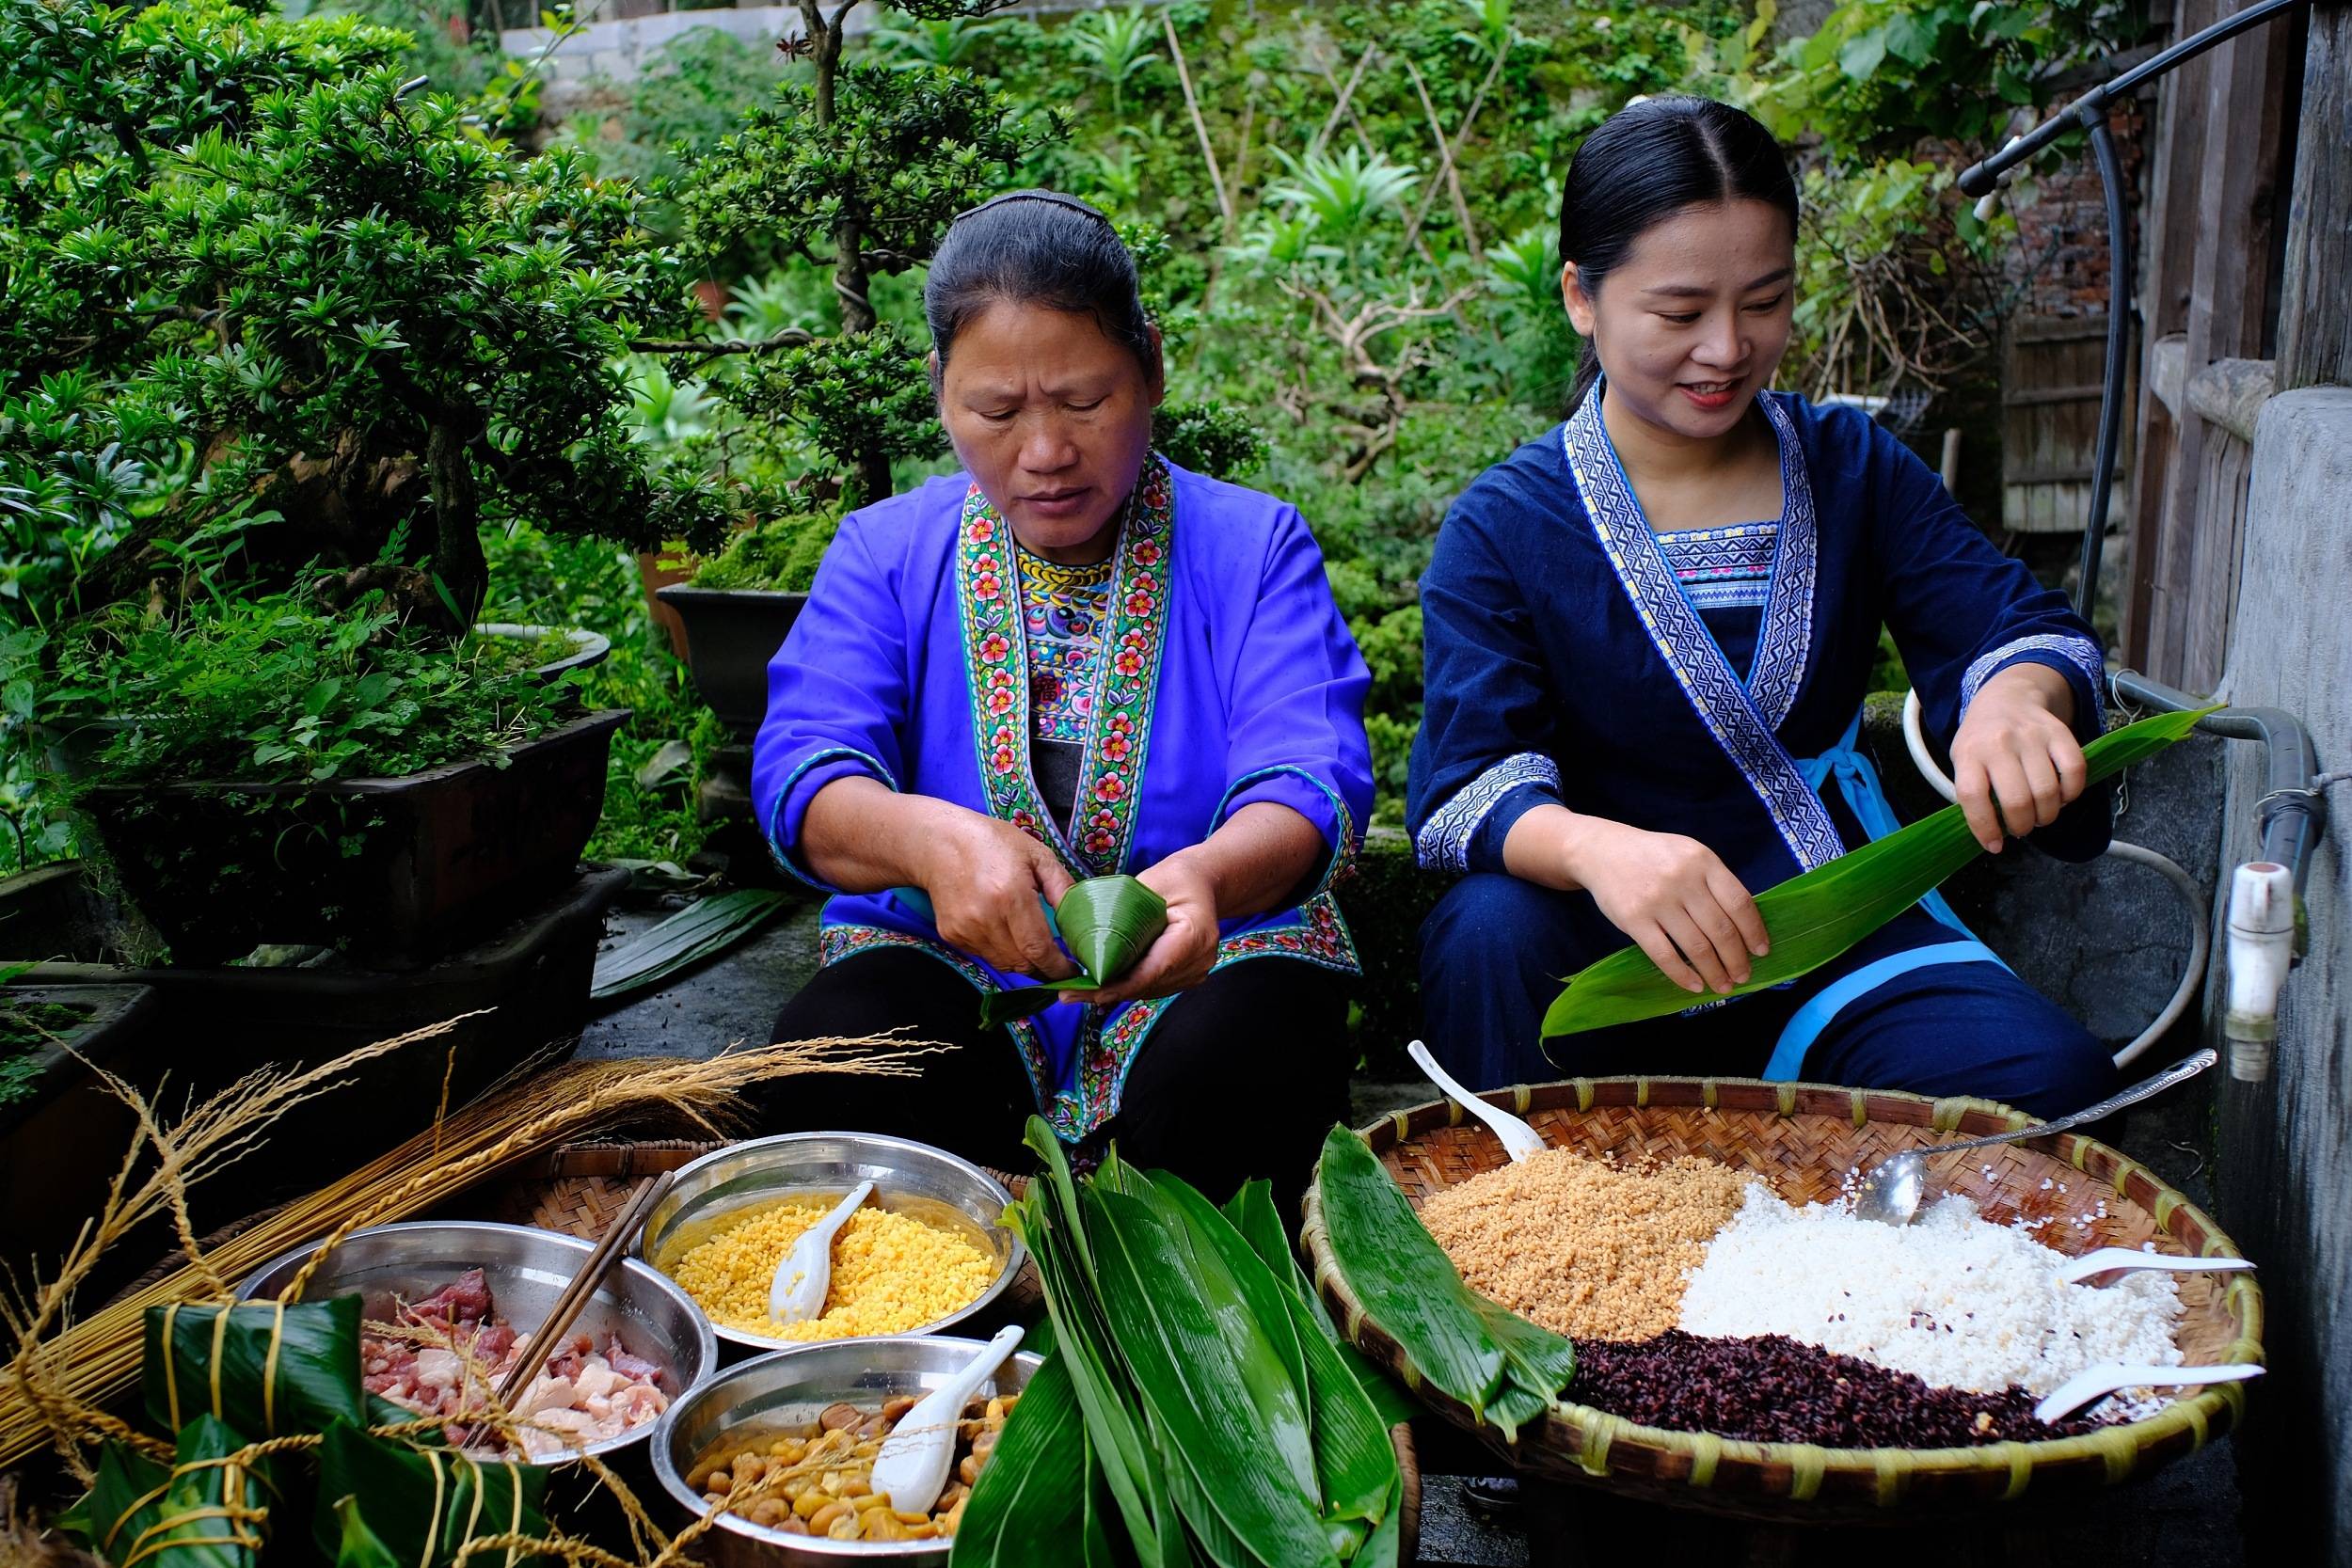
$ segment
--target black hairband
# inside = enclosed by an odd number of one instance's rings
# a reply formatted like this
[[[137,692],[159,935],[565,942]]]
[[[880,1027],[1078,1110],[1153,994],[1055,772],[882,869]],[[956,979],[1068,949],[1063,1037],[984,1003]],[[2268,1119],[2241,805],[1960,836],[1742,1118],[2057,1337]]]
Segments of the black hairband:
[[[1062,193],[1041,189],[1026,189],[1000,195],[957,214],[951,221],[951,227],[997,206],[1011,202],[1026,200],[1043,202],[1062,207],[1101,222],[1107,228],[1112,228],[1111,220],[1103,213],[1078,198]]]

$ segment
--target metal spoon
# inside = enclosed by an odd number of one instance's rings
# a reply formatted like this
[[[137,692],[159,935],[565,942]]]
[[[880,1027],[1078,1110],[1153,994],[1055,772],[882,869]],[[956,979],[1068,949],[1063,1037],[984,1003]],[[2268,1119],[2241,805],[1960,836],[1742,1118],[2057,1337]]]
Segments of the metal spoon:
[[[799,1236],[777,1267],[771,1286],[769,1313],[779,1323],[790,1324],[809,1321],[820,1313],[830,1287],[831,1247],[835,1233],[874,1191],[874,1181],[863,1180],[826,1216]]]
[[[900,1418],[883,1442],[873,1465],[869,1483],[872,1493],[887,1497],[893,1511],[923,1514],[932,1509],[944,1488],[953,1456],[958,1420],[969,1400],[1016,1349],[1023,1337],[1023,1328],[1015,1323],[1000,1331],[976,1357],[946,1384],[927,1395]]]
[[[2035,1406],[2034,1417],[2046,1423],[2061,1418],[2120,1389],[2140,1386],[2175,1386],[2244,1381],[2262,1374],[2265,1369],[2253,1363],[2236,1363],[2198,1367],[2168,1367],[2113,1364],[2090,1369],[2065,1382]]]
[[[1407,1045],[1407,1054],[1444,1094],[1494,1132],[1502,1143],[1511,1162],[1518,1163],[1547,1148],[1542,1135],[1524,1121],[1489,1104],[1468,1090],[1440,1067],[1422,1040],[1413,1040]]]
[[[2161,1073],[2075,1114],[2050,1122],[1895,1155],[1873,1169],[1855,1196],[1854,1211],[1860,1217],[1895,1226],[1908,1225],[1915,1217],[1925,1195],[1927,1157],[2053,1134],[2091,1122],[2186,1081],[2216,1064],[2217,1053],[2206,1048]]]
[[[2072,1259],[2058,1271],[2060,1282],[2104,1288],[2130,1273],[2147,1271],[2181,1273],[2251,1271],[2256,1266],[2249,1260],[2237,1258],[2193,1258],[2107,1246]]]

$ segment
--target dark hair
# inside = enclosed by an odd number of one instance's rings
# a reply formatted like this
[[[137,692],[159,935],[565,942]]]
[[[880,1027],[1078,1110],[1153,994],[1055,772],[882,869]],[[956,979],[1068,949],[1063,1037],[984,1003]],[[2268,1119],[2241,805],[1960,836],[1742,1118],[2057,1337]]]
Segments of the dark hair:
[[[997,197],[957,216],[931,261],[922,297],[938,365],[943,371],[961,326],[992,304],[1003,301],[1091,315],[1107,337],[1130,349],[1149,377],[1159,368],[1157,351],[1140,297],[1136,261],[1106,215],[1075,198],[1047,190],[1022,190]]]
[[[1765,201],[1788,215],[1793,234],[1798,210],[1796,188],[1780,148],[1765,126],[1740,109],[1694,95],[1663,95],[1632,103],[1593,130],[1575,153],[1565,182],[1560,219],[1560,257],[1577,266],[1581,285],[1590,298],[1646,230],[1689,206],[1746,198]],[[1600,366],[1594,346],[1586,342],[1568,403],[1571,415],[1598,380]]]

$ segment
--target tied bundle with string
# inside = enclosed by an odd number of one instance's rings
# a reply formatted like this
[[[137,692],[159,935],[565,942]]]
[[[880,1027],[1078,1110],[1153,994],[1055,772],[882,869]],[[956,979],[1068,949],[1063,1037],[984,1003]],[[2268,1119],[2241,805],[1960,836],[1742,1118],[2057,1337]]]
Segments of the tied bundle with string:
[[[100,1070],[101,1082],[133,1109],[140,1130],[103,1204],[53,1271],[0,1300],[0,1318],[15,1341],[0,1370],[0,1465],[13,1464],[47,1444],[90,1492],[62,1523],[117,1561],[195,1561],[191,1548],[248,1561],[279,1493],[269,1474],[274,1458],[298,1452],[319,1464],[321,1511],[313,1528],[323,1550],[343,1561],[434,1563],[532,1554],[612,1568],[632,1560],[550,1534],[537,1506],[547,1473],[511,1461],[485,1463],[446,1445],[447,1418],[419,1419],[358,1388],[359,1300],[299,1301],[312,1268],[354,1230],[426,1212],[512,1164],[564,1141],[656,1118],[723,1135],[736,1091],[759,1081],[815,1071],[911,1075],[926,1047],[889,1037],[741,1047],[703,1061],[660,1058],[531,1067],[382,1156],[207,1249],[190,1220],[189,1189],[266,1145],[267,1129],[285,1110],[334,1088],[358,1064],[446,1032],[453,1020],[304,1069],[258,1072],[199,1102],[167,1127],[150,1096]],[[72,1298],[106,1249],[158,1217],[169,1221],[185,1261],[77,1323]],[[284,1251],[307,1244],[314,1256],[278,1301],[234,1304],[229,1282]],[[621,1501],[640,1563],[674,1560],[676,1545],[655,1526],[622,1481],[590,1455],[577,1457]],[[106,1409],[143,1380],[150,1419],[177,1441],[140,1429]],[[495,1395],[465,1419],[516,1441],[516,1418]]]

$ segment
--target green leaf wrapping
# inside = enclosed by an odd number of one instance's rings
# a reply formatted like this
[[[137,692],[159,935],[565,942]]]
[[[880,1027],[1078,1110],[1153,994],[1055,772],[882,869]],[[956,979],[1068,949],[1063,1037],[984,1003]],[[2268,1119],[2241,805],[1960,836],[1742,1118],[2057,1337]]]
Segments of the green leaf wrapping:
[[[1299,1568],[1333,1568],[1337,1562],[1316,1510],[1272,1455],[1276,1450],[1263,1416],[1228,1369],[1220,1365],[1221,1333],[1200,1295],[1180,1288],[1186,1264],[1180,1245],[1141,1199],[1096,1186],[1080,1190],[1079,1202],[1095,1252],[1104,1310],[1155,1432],[1174,1446],[1223,1526],[1263,1562]]]
[[[978,1568],[1026,1563],[1039,1568],[1110,1568],[1114,1561],[1103,1513],[1091,1506],[1092,1495],[1104,1485],[1064,1356],[1049,1357],[1025,1386],[971,1496],[953,1543],[948,1568]]]
[[[111,1440],[102,1449],[95,1482],[79,1517],[90,1546],[117,1564],[143,1568],[253,1568],[266,1533],[268,1492],[266,1462],[252,1467],[225,1462],[248,1446],[246,1438],[216,1418],[201,1414],[178,1432],[174,1465],[167,1467]]]
[[[1069,887],[1053,914],[1057,936],[1084,972],[1076,976],[983,995],[981,1028],[987,1029],[1033,1015],[1052,1006],[1063,992],[1100,990],[1135,964],[1167,927],[1167,904],[1158,895],[1133,876],[1118,875],[1083,879]]]
[[[313,1539],[322,1554],[334,1559],[351,1537],[352,1517],[405,1568],[444,1568],[469,1541],[518,1533],[537,1537],[548,1533],[542,1505],[549,1473],[546,1469],[511,1461],[482,1462],[459,1450],[373,1436],[355,1426],[340,1422],[328,1426],[319,1454],[319,1504],[313,1522]],[[477,1553],[467,1560],[472,1568],[509,1568],[529,1559],[514,1552]]]
[[[361,1391],[359,1346],[361,1299],[350,1294],[324,1301],[300,1303],[249,1302],[228,1306],[168,1306],[150,1308],[146,1314],[142,1381],[147,1415],[163,1433],[178,1432],[199,1413],[211,1413],[240,1432],[262,1437],[324,1432],[334,1420],[364,1424],[368,1409]]]
[[[346,1497],[338,1500],[332,1507],[342,1533],[333,1558],[333,1568],[402,1568],[386,1544],[372,1530],[359,1512],[357,1497]]]
[[[1331,1348],[1371,1403],[1383,1430],[1415,1418],[1421,1409],[1405,1391],[1342,1338],[1300,1263],[1273,1204],[1270,1183],[1263,1179],[1246,1182],[1227,1204],[1225,1212],[1282,1286],[1300,1314],[1302,1341],[1310,1328]]]
[[[1538,1418],[1566,1386],[1575,1370],[1573,1344],[1472,1291],[1420,1221],[1388,1172],[1359,1134],[1336,1125],[1327,1135],[1316,1175],[1327,1235],[1338,1269],[1373,1323],[1391,1337],[1424,1380],[1470,1407],[1512,1441],[1520,1426]]]
[[[1771,938],[1771,952],[1753,963],[1750,980],[1731,992],[1736,996],[1787,983],[1830,962],[1917,901],[1982,852],[1958,805],[1953,805],[1760,894],[1755,901]],[[1694,1005],[1694,996],[1665,976],[1638,946],[1628,946],[1600,959],[1575,975],[1547,1011],[1542,1031],[1546,1039],[1680,1012]],[[2206,711],[2160,714],[2100,736],[2084,749],[2090,782],[2097,783],[2176,742],[2192,731]]]

